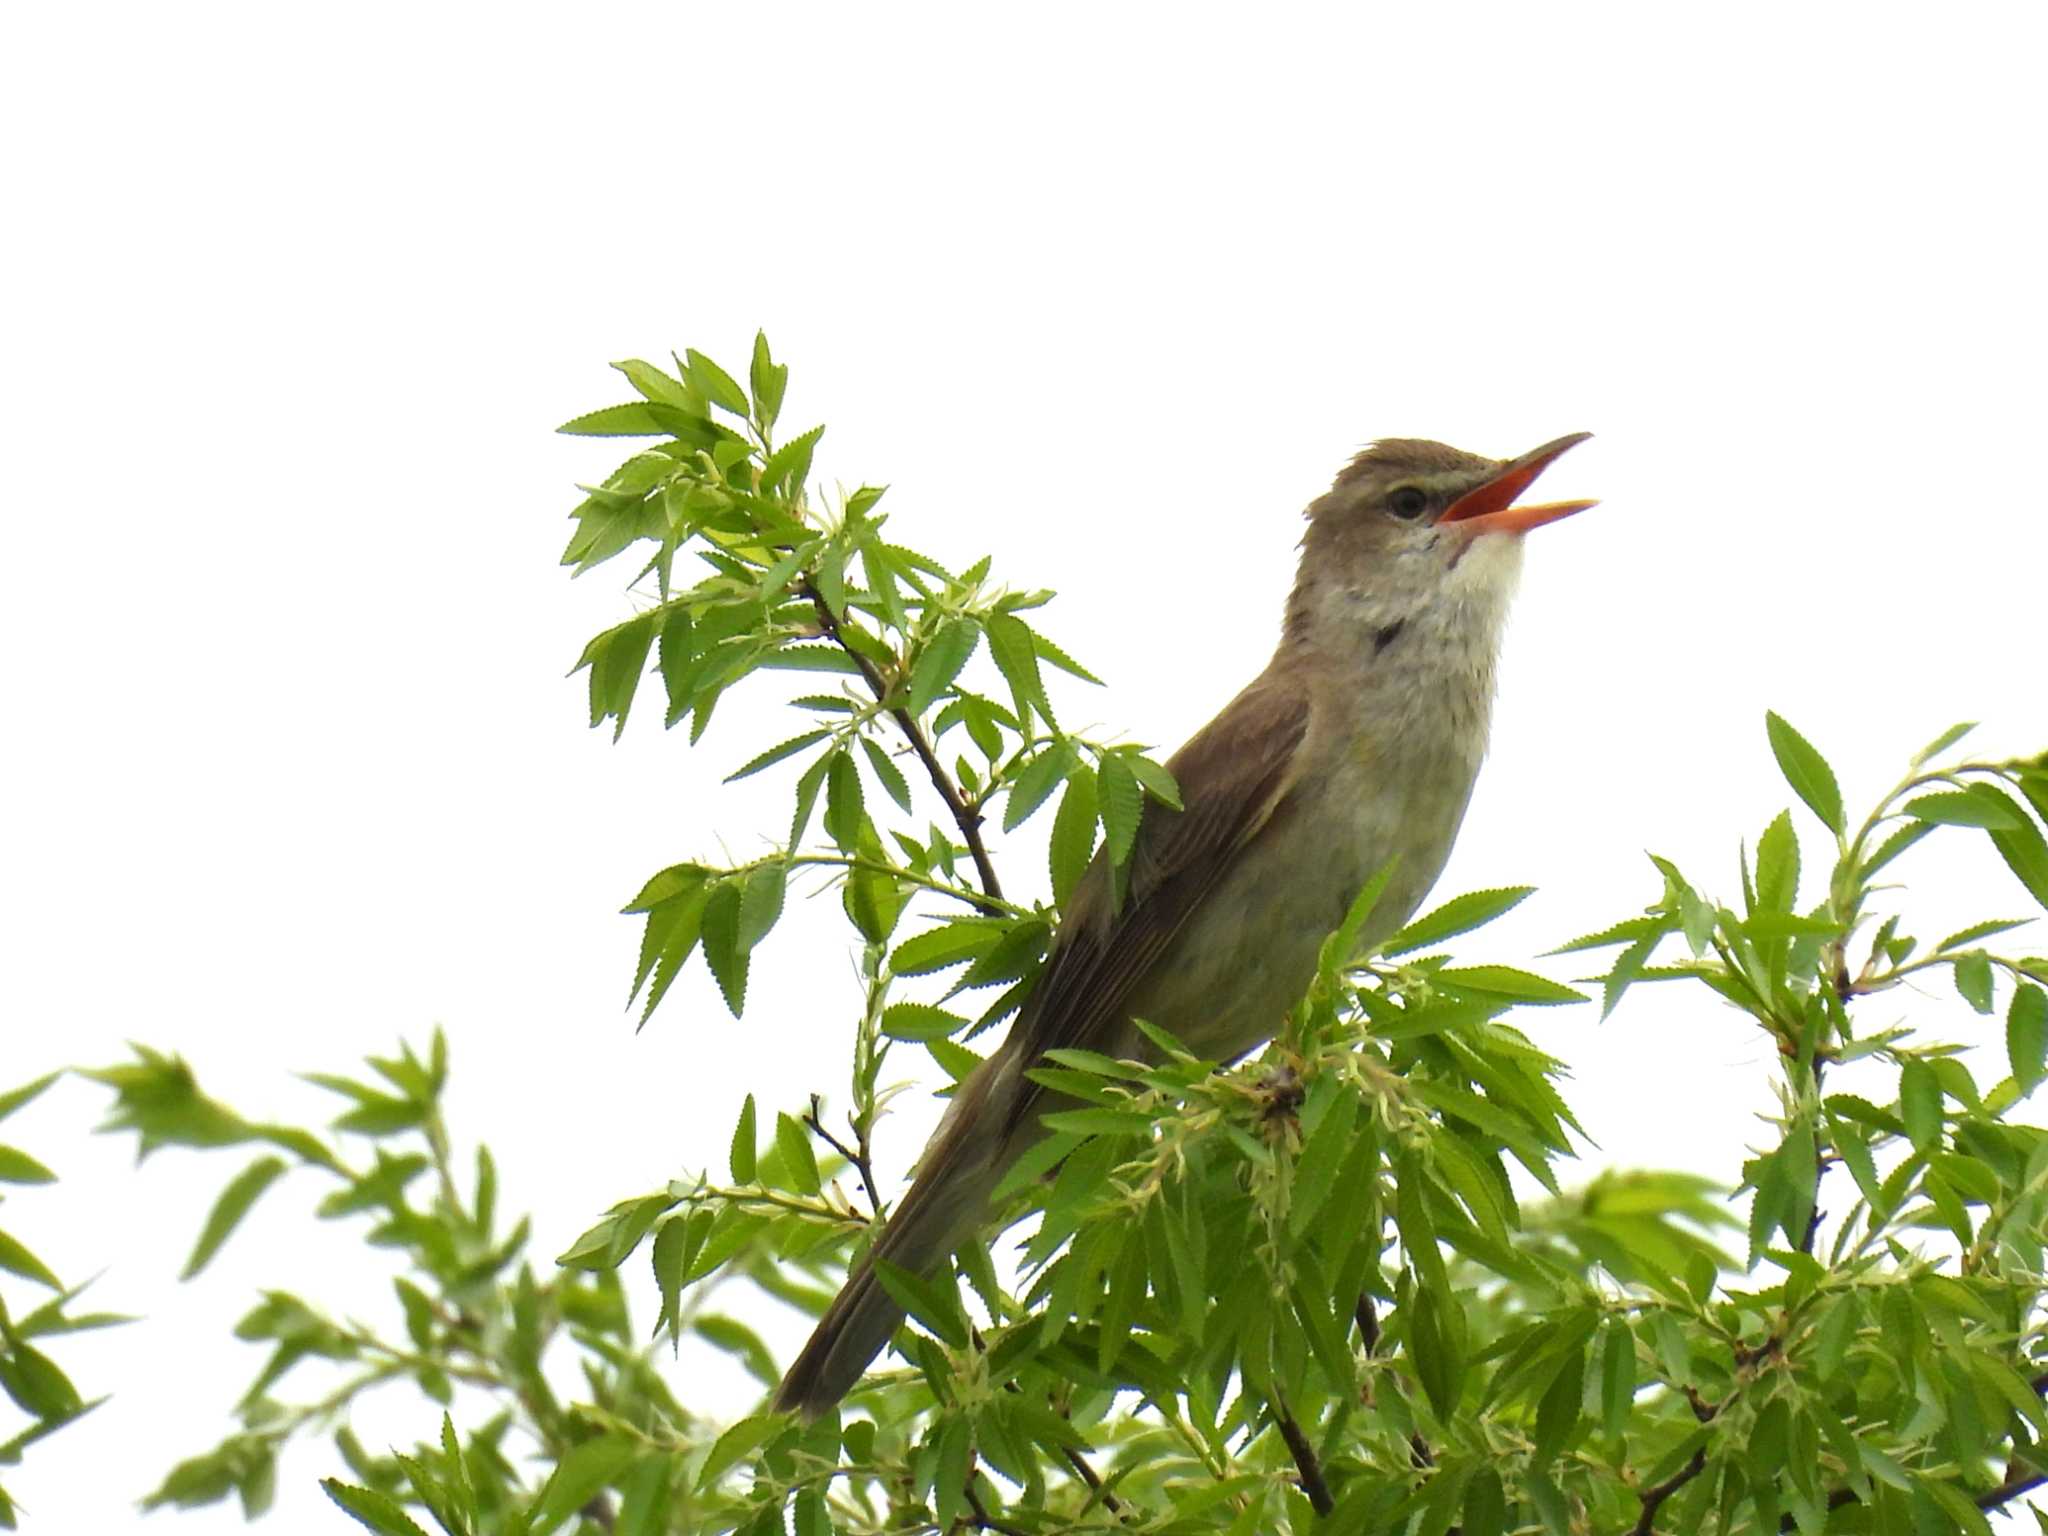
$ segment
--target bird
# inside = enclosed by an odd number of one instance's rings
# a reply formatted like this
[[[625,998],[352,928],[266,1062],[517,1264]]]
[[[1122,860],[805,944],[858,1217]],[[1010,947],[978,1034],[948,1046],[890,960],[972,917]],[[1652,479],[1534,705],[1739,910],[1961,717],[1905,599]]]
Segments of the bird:
[[[1486,749],[1503,627],[1523,563],[1523,534],[1596,504],[1586,500],[1516,504],[1539,473],[1591,434],[1577,432],[1505,461],[1418,439],[1380,439],[1355,455],[1311,505],[1278,645],[1266,668],[1167,760],[1182,808],[1147,807],[1125,867],[1121,901],[1103,850],[1076,885],[1051,941],[1045,966],[1003,1043],[964,1080],[918,1161],[913,1183],[783,1376],[772,1406],[815,1420],[851,1391],[905,1314],[878,1280],[877,1261],[930,1275],[978,1231],[1001,1176],[1046,1133],[1040,1116],[1072,1103],[1026,1076],[1051,1050],[1071,1046],[1143,1061],[1152,1049],[1133,1019],[1152,1022],[1202,1058],[1229,1062],[1273,1037],[1315,976],[1320,948],[1370,880],[1392,865],[1360,940],[1384,939],[1412,917],[1448,860]]]

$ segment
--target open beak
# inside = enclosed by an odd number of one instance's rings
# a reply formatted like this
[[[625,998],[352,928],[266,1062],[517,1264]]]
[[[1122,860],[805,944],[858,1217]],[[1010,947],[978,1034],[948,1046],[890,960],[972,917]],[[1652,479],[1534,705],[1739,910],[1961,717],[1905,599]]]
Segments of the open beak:
[[[1488,533],[1519,534],[1598,504],[1591,499],[1527,505],[1514,505],[1515,500],[1551,462],[1593,434],[1582,432],[1561,437],[1526,454],[1506,466],[1498,475],[1462,495],[1439,517],[1440,524],[1456,524],[1458,532],[1472,539]]]

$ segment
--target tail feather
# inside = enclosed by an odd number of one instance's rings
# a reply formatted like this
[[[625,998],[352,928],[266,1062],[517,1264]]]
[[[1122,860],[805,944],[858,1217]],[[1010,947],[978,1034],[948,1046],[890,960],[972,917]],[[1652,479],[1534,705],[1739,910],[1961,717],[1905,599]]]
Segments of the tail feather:
[[[920,1160],[918,1176],[883,1231],[853,1271],[782,1380],[772,1404],[777,1411],[798,1411],[808,1421],[831,1409],[851,1389],[903,1320],[904,1312],[881,1284],[874,1269],[878,1259],[922,1275],[935,1271],[978,1224],[1009,1156],[1000,1156],[999,1130],[980,1109],[988,1096],[987,1065],[962,1088]]]

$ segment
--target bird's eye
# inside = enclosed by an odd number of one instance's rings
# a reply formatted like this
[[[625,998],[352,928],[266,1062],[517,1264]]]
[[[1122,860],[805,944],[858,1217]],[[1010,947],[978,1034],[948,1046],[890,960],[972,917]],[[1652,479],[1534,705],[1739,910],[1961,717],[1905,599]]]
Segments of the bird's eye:
[[[1412,486],[1396,488],[1389,496],[1387,505],[1393,515],[1404,520],[1413,520],[1419,517],[1428,509],[1429,498],[1421,489]]]

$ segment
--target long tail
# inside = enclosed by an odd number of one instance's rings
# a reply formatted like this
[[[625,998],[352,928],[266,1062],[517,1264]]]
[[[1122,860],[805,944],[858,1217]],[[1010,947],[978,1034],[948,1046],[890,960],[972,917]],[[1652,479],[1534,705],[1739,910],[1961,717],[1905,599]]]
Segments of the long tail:
[[[903,1320],[904,1313],[876,1278],[877,1259],[920,1274],[932,1273],[979,1224],[990,1194],[1017,1148],[1004,1149],[1000,1123],[985,1112],[991,1097],[993,1059],[964,1084],[921,1157],[917,1177],[883,1231],[845,1283],[779,1385],[774,1402],[777,1411],[796,1410],[808,1421],[831,1409],[851,1389]]]

